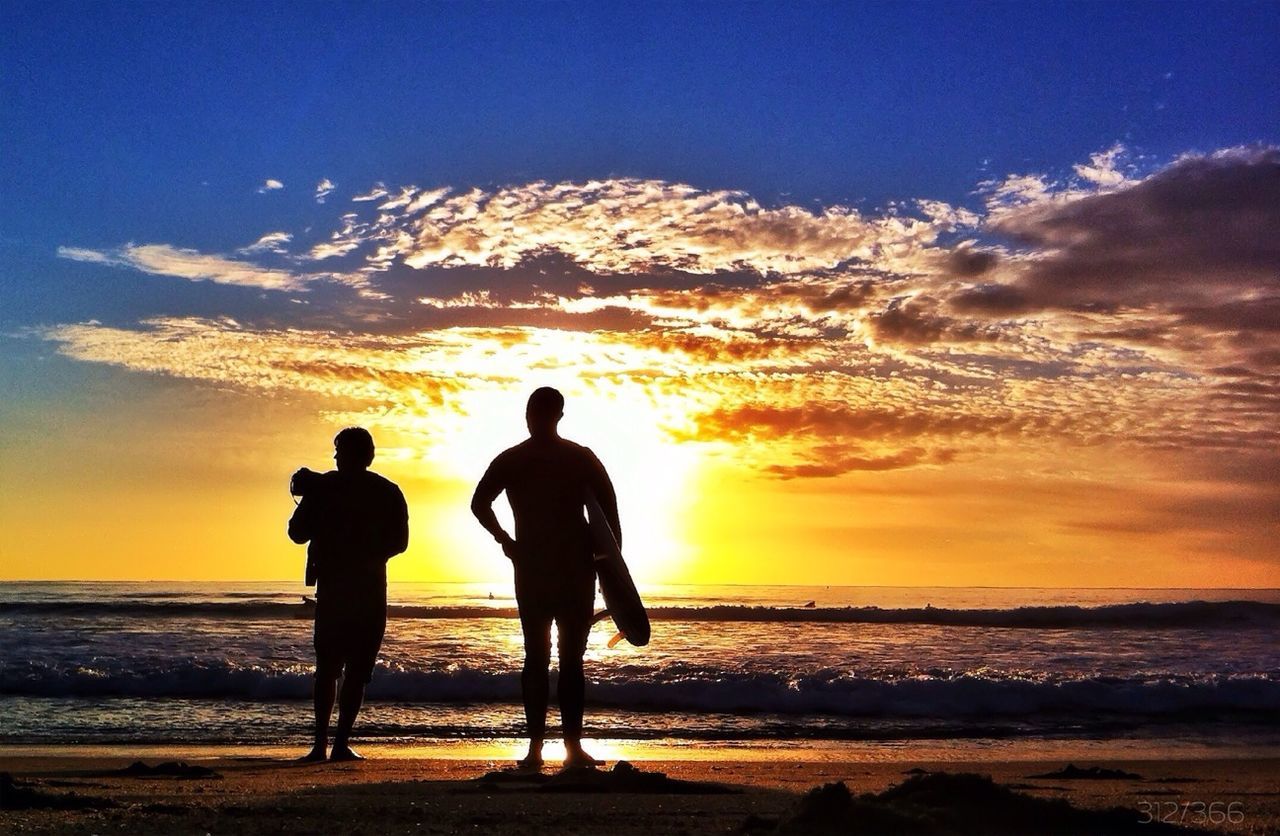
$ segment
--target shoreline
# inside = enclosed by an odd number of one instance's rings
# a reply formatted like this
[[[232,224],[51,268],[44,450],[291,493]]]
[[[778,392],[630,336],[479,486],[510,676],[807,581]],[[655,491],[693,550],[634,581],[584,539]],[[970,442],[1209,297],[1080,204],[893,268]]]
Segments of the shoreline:
[[[1026,763],[1062,760],[1121,761],[1280,761],[1280,745],[1231,745],[1159,738],[1092,739],[1088,738],[974,738],[948,742],[914,738],[891,740],[802,739],[763,742],[758,739],[727,740],[587,738],[583,740],[588,749],[605,761],[658,762],[712,761],[814,763],[902,763],[922,761],[937,763]],[[178,743],[166,742],[0,743],[0,761],[16,758],[154,758],[192,760],[229,759],[288,759],[306,751],[310,741],[301,733],[295,742],[261,743]],[[355,736],[353,746],[379,760],[405,760],[499,762],[518,758],[524,752],[524,738],[385,740]],[[563,755],[562,742],[549,738],[545,751],[549,763]]]

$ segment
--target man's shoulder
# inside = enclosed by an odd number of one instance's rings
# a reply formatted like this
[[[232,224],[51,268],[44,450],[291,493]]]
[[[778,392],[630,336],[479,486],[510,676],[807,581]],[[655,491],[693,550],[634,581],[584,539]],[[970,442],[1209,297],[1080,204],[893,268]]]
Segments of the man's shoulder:
[[[581,459],[594,460],[596,457],[592,450],[586,446],[567,439],[561,438],[559,441],[565,454]]]
[[[365,476],[367,484],[373,489],[391,495],[402,495],[402,492],[398,485],[389,479],[373,471],[365,471]]]
[[[512,461],[516,461],[529,456],[535,452],[535,448],[533,443],[533,439],[526,439],[504,450],[494,458],[493,464],[497,465]]]

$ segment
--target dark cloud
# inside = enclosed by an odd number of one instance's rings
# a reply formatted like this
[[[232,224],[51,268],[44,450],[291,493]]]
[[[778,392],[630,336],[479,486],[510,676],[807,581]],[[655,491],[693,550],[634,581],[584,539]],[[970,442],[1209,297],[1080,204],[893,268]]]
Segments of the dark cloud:
[[[996,283],[988,283],[967,287],[949,297],[949,306],[958,312],[986,314],[1001,316],[1015,315],[1026,312],[1037,306],[1027,293],[1018,287]]]
[[[1245,332],[1263,332],[1280,333],[1280,295],[1270,297],[1232,300],[1216,304],[1205,304],[1174,307],[1172,311],[1182,323],[1218,330]],[[1280,238],[1280,226],[1275,232]]]
[[[877,341],[916,345],[943,342],[998,341],[1004,337],[999,328],[985,321],[963,321],[940,313],[938,299],[922,295],[906,299],[893,299],[885,309],[869,314],[866,321]]]
[[[962,278],[973,278],[983,275],[993,268],[999,260],[997,254],[989,251],[975,249],[970,245],[966,244],[957,247],[950,252],[946,259],[947,273]]]
[[[1053,195],[995,211],[986,229],[1014,243],[1018,257],[1001,260],[985,282],[970,283],[944,294],[946,312],[993,319],[1066,315],[1056,336],[1108,350],[1131,348],[1176,365],[1182,375],[1204,378],[1203,398],[1227,413],[1173,437],[1151,436],[1149,444],[1250,448],[1257,421],[1275,420],[1280,410],[1271,379],[1213,383],[1214,369],[1237,368],[1237,377],[1272,372],[1280,365],[1280,148],[1248,148],[1182,158],[1140,181],[1086,196]],[[913,311],[904,306],[888,312],[875,326],[904,341],[921,343],[956,338],[951,323],[939,320],[938,310]]]
[[[866,455],[842,453],[831,449],[830,457],[822,460],[788,465],[772,465],[766,468],[767,472],[784,479],[797,478],[830,478],[856,471],[869,471],[873,472],[900,469],[915,466],[926,462],[932,458],[926,451],[920,448],[911,448],[886,455]]]
[[[1274,294],[1280,286],[1280,149],[1237,150],[1182,159],[1133,186],[1068,201],[1035,204],[998,214],[989,224],[990,231],[1009,238],[1038,255],[1007,291],[974,290],[961,297],[961,305],[993,300],[996,305],[1014,306],[1023,299],[1023,309],[1052,308],[1095,310],[1174,304],[1224,305],[1261,292]]]
[[[857,309],[871,301],[877,294],[876,283],[870,280],[862,279],[837,286],[833,288],[823,287],[798,287],[793,294],[794,298],[804,304],[811,310],[817,313],[823,313],[831,311]],[[780,285],[777,290],[783,290]]]
[[[707,362],[738,362],[776,358],[794,358],[822,344],[821,340],[786,339],[774,337],[761,338],[737,336],[717,337],[677,330],[658,329],[626,333],[604,333],[597,336],[604,341],[655,349],[670,353],[681,353],[692,359]]]
[[[823,404],[800,406],[775,406],[759,402],[732,407],[721,407],[697,416],[695,440],[734,440],[749,437],[763,440],[800,437],[841,438],[857,442],[930,436],[949,437],[980,434],[1016,434],[1030,430],[1048,428],[1044,420],[1032,414],[1012,412],[990,415],[959,411],[916,411]]]

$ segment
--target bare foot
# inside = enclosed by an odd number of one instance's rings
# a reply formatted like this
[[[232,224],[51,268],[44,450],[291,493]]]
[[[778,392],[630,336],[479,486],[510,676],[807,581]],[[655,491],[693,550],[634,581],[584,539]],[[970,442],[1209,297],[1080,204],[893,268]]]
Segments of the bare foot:
[[[361,761],[366,759],[348,746],[335,746],[329,757],[330,762],[338,762]]]
[[[540,770],[544,763],[540,747],[531,746],[529,751],[524,758],[516,762],[517,769],[524,770]]]
[[[593,757],[580,747],[569,747],[564,763],[565,769],[580,768],[592,768],[602,765],[604,762]]]
[[[327,759],[326,754],[325,747],[321,745],[317,745],[309,752],[305,755],[297,759],[296,762],[301,763],[312,763],[323,762]]]

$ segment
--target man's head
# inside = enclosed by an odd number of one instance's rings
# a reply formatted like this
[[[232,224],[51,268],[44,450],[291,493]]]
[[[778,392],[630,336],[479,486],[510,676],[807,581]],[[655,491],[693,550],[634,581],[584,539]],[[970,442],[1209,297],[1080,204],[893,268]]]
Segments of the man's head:
[[[557,425],[563,415],[564,399],[559,391],[550,387],[541,387],[534,391],[528,401],[526,411],[526,422],[530,435],[534,437],[553,437],[557,435]]]
[[[349,427],[340,431],[334,439],[335,452],[334,457],[338,470],[344,472],[366,470],[373,461],[375,449],[371,434],[365,429],[358,427]]]

